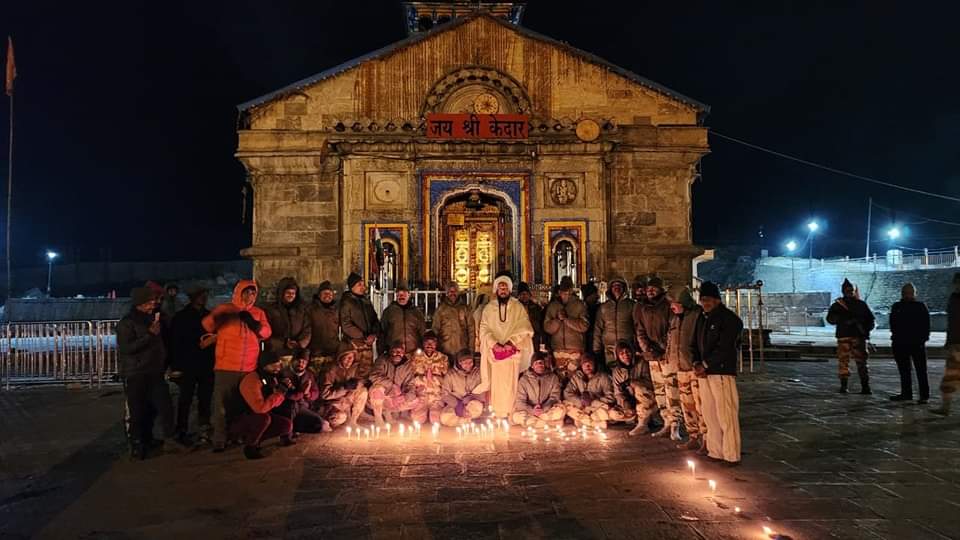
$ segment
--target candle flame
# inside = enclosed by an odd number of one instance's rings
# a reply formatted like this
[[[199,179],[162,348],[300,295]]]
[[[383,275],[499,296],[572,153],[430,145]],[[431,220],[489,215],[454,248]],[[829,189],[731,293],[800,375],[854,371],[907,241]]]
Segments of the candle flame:
[[[716,490],[717,485],[715,481],[711,479],[708,482],[710,489],[715,492]]]
[[[734,510],[735,512],[735,513],[739,514],[741,511],[740,507],[738,506],[736,506]]]
[[[773,530],[766,526],[763,526],[763,531],[765,535],[770,536],[773,534]]]

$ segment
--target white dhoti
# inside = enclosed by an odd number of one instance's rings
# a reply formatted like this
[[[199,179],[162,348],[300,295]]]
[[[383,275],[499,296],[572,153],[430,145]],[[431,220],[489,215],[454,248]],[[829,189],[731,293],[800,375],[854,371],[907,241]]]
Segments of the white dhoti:
[[[482,310],[479,327],[481,362],[481,384],[473,393],[479,393],[490,389],[490,402],[497,417],[509,417],[513,410],[517,392],[519,375],[529,367],[533,349],[533,330],[525,307],[517,299],[510,297],[507,302],[502,303],[495,297]],[[503,345],[511,344],[518,350],[513,356],[498,361],[494,356],[493,350],[498,344]],[[500,281],[506,281],[512,290],[512,282],[507,278],[501,276],[494,281],[494,291]]]
[[[515,354],[511,358],[492,362],[491,371],[490,402],[497,417],[508,417],[513,411],[518,389],[518,378],[519,354]]]

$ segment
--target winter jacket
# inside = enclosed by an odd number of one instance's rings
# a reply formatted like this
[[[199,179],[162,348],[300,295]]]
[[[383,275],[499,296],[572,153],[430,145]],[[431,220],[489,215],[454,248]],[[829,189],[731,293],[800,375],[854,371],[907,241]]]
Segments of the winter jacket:
[[[638,344],[644,357],[647,361],[657,360],[665,354],[667,346],[667,337],[671,316],[670,303],[663,294],[659,298],[637,304],[634,314]]]
[[[231,302],[219,305],[203,319],[202,323],[206,332],[217,333],[215,360],[215,370],[249,372],[256,370],[258,356],[261,349],[260,342],[269,338],[271,334],[271,328],[264,311],[255,306],[245,307],[241,299],[242,291],[250,286],[258,290],[256,282],[252,280],[240,280],[235,287]],[[241,319],[239,313],[247,311],[255,322],[259,324],[259,329],[255,332]]]
[[[856,298],[841,298],[834,302],[829,309],[826,319],[828,323],[836,326],[836,338],[854,337],[868,339],[871,331],[875,326],[874,316],[866,303]]]
[[[457,353],[464,349],[474,351],[476,325],[473,319],[471,309],[459,299],[455,304],[444,297],[437,308],[432,319],[432,328],[438,337],[438,348],[451,358],[456,358]]]
[[[364,296],[360,296],[348,291],[341,296],[339,311],[340,324],[344,340],[350,341],[359,346],[367,346],[362,342],[370,335],[376,336],[380,335],[380,324],[376,313],[369,299]]]
[[[272,334],[269,342],[270,349],[279,356],[292,355],[297,351],[287,347],[287,340],[297,341],[296,349],[304,349],[309,345],[311,340],[312,326],[308,317],[308,307],[301,298],[298,283],[292,278],[283,278],[278,282],[276,302],[267,308],[267,316],[272,330]],[[283,291],[290,288],[296,288],[297,292],[295,299],[289,304],[284,303]]]
[[[372,387],[378,386],[385,389],[389,393],[394,391],[394,387],[398,387],[401,394],[406,394],[414,391],[413,385],[415,374],[412,363],[405,357],[399,365],[395,365],[390,359],[389,355],[385,354],[380,356],[374,365],[369,377]]]
[[[348,381],[356,380],[359,387],[363,385],[363,381],[357,377],[358,363],[354,362],[349,368],[345,368],[338,363],[335,363],[326,370],[323,375],[323,381],[320,387],[319,398],[325,401],[333,401],[341,398],[347,394],[350,390],[347,386]]]
[[[741,319],[724,305],[721,304],[711,312],[702,311],[697,318],[693,338],[690,343],[690,349],[691,359],[694,365],[702,364],[708,375],[737,375],[738,350],[743,326]]]
[[[519,377],[517,395],[514,410],[530,412],[539,405],[544,412],[554,406],[561,403],[561,383],[559,377],[553,371],[546,371],[541,375],[539,375],[530,367]]]
[[[410,301],[405,306],[394,301],[384,310],[381,325],[383,332],[383,338],[380,351],[386,353],[393,341],[400,341],[404,343],[405,351],[411,353],[420,347],[420,341],[426,329],[424,313]]]
[[[533,342],[535,351],[539,351],[541,344],[545,343],[547,338],[544,327],[545,317],[544,308],[539,304],[532,300],[526,303],[520,302],[526,309],[531,325],[534,331]]]
[[[960,292],[953,292],[949,298],[947,308],[947,322],[946,345],[960,345]]]
[[[134,376],[162,374],[165,370],[166,351],[162,337],[149,332],[150,327],[154,320],[154,315],[141,313],[135,307],[117,323],[117,344],[120,376],[125,378]]]
[[[472,399],[483,400],[483,396],[472,393],[481,383],[481,375],[479,366],[475,365],[469,372],[462,369],[458,366],[451,369],[444,375],[442,383],[442,397],[444,405],[453,407],[470,395]]]
[[[204,349],[200,348],[200,338],[207,333],[202,324],[203,318],[210,313],[205,307],[197,308],[189,304],[174,316],[171,327],[172,337],[171,366],[174,370],[196,373],[208,373],[213,371],[215,346],[210,346]]]
[[[286,368],[282,371],[279,377],[289,379],[293,387],[286,392],[286,400],[302,407],[309,408],[311,404],[319,398],[320,393],[316,379],[313,374],[309,369],[298,375],[293,369]]]
[[[634,361],[629,367],[618,361],[612,372],[611,378],[613,387],[615,404],[623,409],[631,409],[636,405],[637,397],[631,387],[631,383],[637,382],[646,386],[646,381],[644,375],[644,364]]]
[[[327,306],[320,302],[319,297],[315,295],[312,303],[308,309],[308,317],[311,327],[311,336],[309,347],[311,356],[322,356],[335,357],[340,343],[340,310],[336,301]]]
[[[556,351],[576,351],[581,352],[585,350],[585,334],[590,326],[587,317],[587,308],[583,301],[571,294],[565,305],[558,299],[548,304],[546,311],[544,323],[544,329],[551,337],[551,348]],[[562,320],[558,317],[561,312],[565,312],[567,318]]]
[[[914,300],[902,300],[893,304],[891,308],[889,318],[892,344],[919,345],[929,340],[930,334],[930,316],[925,303]]]
[[[603,372],[594,373],[589,379],[579,368],[570,379],[566,387],[563,392],[564,403],[578,407],[582,407],[582,399],[585,393],[589,393],[591,403],[594,401],[599,401],[608,405],[615,405],[615,400],[613,384],[611,377],[607,374]]]
[[[671,314],[667,338],[665,358],[670,365],[678,366],[680,371],[689,371],[693,369],[690,353],[690,344],[693,338],[696,327],[696,322],[702,310],[698,305],[697,307],[687,308],[679,315]]]
[[[627,340],[634,341],[636,332],[633,317],[635,306],[635,302],[624,294],[619,300],[609,299],[599,306],[593,334],[593,351],[602,351],[609,347],[615,347],[620,340]]]
[[[282,404],[285,399],[284,393],[277,390],[276,379],[273,375],[262,374],[258,371],[252,371],[244,376],[241,380],[239,387],[240,394],[243,399],[243,404],[247,413],[262,414],[268,413]]]

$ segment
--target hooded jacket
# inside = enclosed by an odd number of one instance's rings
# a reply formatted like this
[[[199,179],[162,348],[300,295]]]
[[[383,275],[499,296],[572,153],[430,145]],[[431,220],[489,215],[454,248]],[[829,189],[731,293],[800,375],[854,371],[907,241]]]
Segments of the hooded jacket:
[[[410,353],[419,348],[422,336],[426,329],[425,319],[422,311],[409,300],[406,305],[400,305],[397,301],[393,301],[384,311],[381,324],[383,331],[383,352],[387,352],[390,343],[397,341],[403,341],[406,353]]]
[[[617,347],[618,351],[623,346],[629,351],[632,362],[629,366],[620,361],[619,356],[617,358],[617,364],[613,367],[611,376],[616,404],[623,409],[633,409],[637,398],[630,384],[636,382],[646,386],[646,379],[644,375],[644,365],[638,361],[633,347],[627,342],[621,342]]]
[[[559,378],[554,371],[547,370],[540,376],[531,367],[522,374],[518,382],[517,396],[514,410],[530,412],[539,405],[544,412],[554,406],[561,403],[561,384]]]
[[[691,357],[693,364],[701,363],[705,368],[707,375],[737,375],[738,352],[743,326],[741,319],[724,305],[720,304],[711,312],[702,311],[697,318],[693,338],[690,343]]]
[[[319,295],[314,295],[313,300],[308,309],[308,317],[311,327],[311,337],[309,345],[311,356],[319,356],[336,357],[340,341],[340,308],[336,301],[326,306],[320,300]]]
[[[587,318],[587,309],[585,303],[572,293],[565,304],[561,302],[559,296],[547,305],[544,323],[544,329],[551,337],[550,343],[553,350],[558,351],[576,351],[581,352],[585,350],[585,335],[589,327],[589,322]],[[567,315],[564,320],[559,319],[559,315],[562,310]]]
[[[165,369],[166,351],[162,337],[149,332],[149,328],[155,317],[151,314],[144,314],[133,307],[130,312],[117,323],[117,344],[120,376],[127,377],[142,375],[161,375]]]
[[[245,288],[252,287],[259,292],[256,282],[252,280],[240,280],[235,287],[231,302],[219,305],[202,320],[205,331],[217,334],[214,370],[249,372],[255,371],[260,350],[260,342],[269,338],[271,334],[271,327],[263,310],[255,306],[245,306],[242,302],[242,292]],[[254,333],[239,317],[239,313],[247,311],[260,325],[259,331]]]
[[[866,303],[857,298],[841,298],[834,302],[829,309],[826,319],[828,323],[836,325],[836,338],[854,337],[866,340],[875,326],[875,319],[873,314]]]
[[[693,339],[696,328],[696,323],[702,311],[701,307],[695,306],[685,306],[684,312],[679,315],[671,313],[666,345],[665,359],[670,365],[677,366],[682,371],[689,371],[693,369],[690,344]]]
[[[627,297],[627,285],[625,280],[619,279],[613,279],[610,284],[618,282],[624,286],[624,292],[619,300],[614,300],[611,296],[606,302],[602,303],[598,309],[593,336],[593,351],[602,351],[609,347],[615,347],[620,340],[635,340],[634,310],[636,303],[631,299]]]
[[[656,299],[636,304],[634,317],[638,343],[646,361],[653,361],[665,355],[667,347],[667,337],[672,313],[670,309],[670,303],[667,299],[665,293]]]
[[[283,278],[278,282],[276,302],[267,308],[267,316],[272,330],[272,334],[269,341],[270,347],[279,356],[292,355],[295,351],[287,347],[287,340],[297,341],[297,349],[305,349],[311,341],[312,328],[307,313],[307,307],[301,298],[299,286],[294,278]],[[296,289],[296,298],[289,304],[284,303],[283,298],[284,291],[291,288]]]
[[[214,357],[215,347],[199,348],[201,337],[206,333],[202,323],[203,318],[210,313],[205,307],[196,308],[191,304],[180,310],[172,320],[171,329],[172,338],[171,365],[173,369],[197,374],[204,373],[211,373],[214,366]]]
[[[457,364],[444,375],[442,383],[442,398],[444,405],[454,407],[461,401],[468,396],[473,396],[477,399],[482,401],[482,395],[477,395],[473,394],[473,390],[477,388],[481,383],[481,376],[479,366],[475,364],[473,368],[469,371],[464,370]]]
[[[364,341],[368,335],[378,336],[380,332],[380,323],[377,315],[369,299],[364,296],[358,296],[350,290],[342,295],[339,304],[339,318],[344,340],[348,340],[360,347],[367,347]]]
[[[323,381],[320,386],[320,390],[319,399],[326,401],[333,401],[341,398],[346,395],[349,391],[345,386],[348,381],[358,378],[358,384],[362,387],[362,381],[359,381],[357,374],[359,364],[355,360],[349,368],[344,368],[338,360],[325,371],[323,375]]]
[[[588,379],[583,371],[578,369],[570,379],[563,393],[564,403],[578,408],[582,406],[581,399],[584,393],[589,392],[592,401],[599,401],[608,405],[615,405],[615,400],[613,384],[611,377],[607,374],[603,372],[596,372]]]
[[[466,349],[472,352],[474,348],[476,331],[476,324],[473,318],[472,310],[462,301],[462,297],[458,297],[457,302],[451,302],[444,296],[432,317],[432,328],[438,337],[438,348],[452,359],[462,350]]]
[[[276,376],[254,370],[243,377],[239,385],[239,392],[242,399],[242,403],[239,412],[258,414],[265,414],[283,404],[286,395],[277,389]]]

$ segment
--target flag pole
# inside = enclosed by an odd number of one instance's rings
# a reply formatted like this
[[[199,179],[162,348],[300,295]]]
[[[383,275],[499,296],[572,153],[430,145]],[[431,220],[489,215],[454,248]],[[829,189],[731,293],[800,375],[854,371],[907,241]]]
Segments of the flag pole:
[[[8,172],[7,197],[6,236],[6,285],[7,299],[11,298],[13,293],[12,286],[11,244],[12,187],[13,155],[14,117],[13,118],[14,108],[13,103],[14,97],[12,93],[9,96],[9,104],[10,108],[9,123]]]

